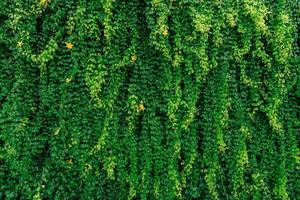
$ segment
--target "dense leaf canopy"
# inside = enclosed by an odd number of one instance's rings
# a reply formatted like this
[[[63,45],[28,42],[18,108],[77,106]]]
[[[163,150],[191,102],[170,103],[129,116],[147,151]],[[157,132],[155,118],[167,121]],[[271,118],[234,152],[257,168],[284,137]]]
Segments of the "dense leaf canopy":
[[[296,200],[300,198],[300,77],[299,40],[300,0],[0,0],[0,199],[44,199],[71,200],[75,199],[144,200],[203,199],[254,200]]]

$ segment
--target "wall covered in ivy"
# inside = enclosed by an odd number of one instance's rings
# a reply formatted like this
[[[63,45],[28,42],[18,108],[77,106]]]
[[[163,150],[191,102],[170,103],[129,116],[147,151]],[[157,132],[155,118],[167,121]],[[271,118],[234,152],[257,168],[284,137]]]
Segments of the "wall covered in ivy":
[[[72,200],[76,199],[141,200],[205,199],[210,200],[296,200],[300,198],[300,42],[299,38],[300,0],[0,0],[0,199],[43,199]]]

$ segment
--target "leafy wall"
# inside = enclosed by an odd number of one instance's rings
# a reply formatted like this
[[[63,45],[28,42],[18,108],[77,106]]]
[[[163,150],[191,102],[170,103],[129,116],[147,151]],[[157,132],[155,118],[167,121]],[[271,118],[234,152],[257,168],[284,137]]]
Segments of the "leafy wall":
[[[0,0],[0,199],[116,199],[159,199],[219,199],[242,200],[246,199],[295,200],[300,198],[300,73],[299,44],[300,0],[91,0]]]

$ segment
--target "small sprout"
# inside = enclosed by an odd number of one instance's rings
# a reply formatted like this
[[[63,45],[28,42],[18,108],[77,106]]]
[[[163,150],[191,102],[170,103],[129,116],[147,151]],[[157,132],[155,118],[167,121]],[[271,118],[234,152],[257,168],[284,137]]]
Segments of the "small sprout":
[[[17,43],[17,47],[21,48],[23,45],[23,41],[18,41]]]
[[[134,63],[136,62],[137,58],[137,56],[136,55],[132,55],[131,58],[131,62]]]
[[[70,83],[72,81],[72,77],[67,77],[66,79],[66,83]]]
[[[66,48],[68,49],[72,49],[73,48],[73,44],[69,42],[64,43],[66,44]]]

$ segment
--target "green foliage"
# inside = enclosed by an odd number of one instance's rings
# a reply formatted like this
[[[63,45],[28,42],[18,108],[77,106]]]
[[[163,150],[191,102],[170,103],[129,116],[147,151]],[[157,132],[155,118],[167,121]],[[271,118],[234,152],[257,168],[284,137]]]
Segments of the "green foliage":
[[[250,199],[295,200],[300,198],[300,51],[299,46],[300,0],[280,0],[276,1],[256,0],[235,1],[231,0],[148,0],[1,0],[0,9],[0,199],[169,199],[234,199],[239,200]]]

